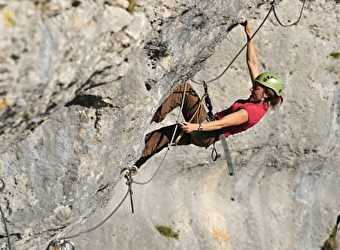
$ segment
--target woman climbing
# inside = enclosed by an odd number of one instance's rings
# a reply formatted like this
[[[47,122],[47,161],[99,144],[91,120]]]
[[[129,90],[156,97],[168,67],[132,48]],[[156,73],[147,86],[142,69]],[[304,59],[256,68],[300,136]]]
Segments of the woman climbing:
[[[169,112],[182,104],[183,94],[185,95],[182,111],[185,121],[180,123],[181,130],[185,132],[176,145],[187,145],[192,144],[202,147],[207,147],[218,140],[220,134],[223,133],[227,137],[230,135],[244,131],[250,128],[260,121],[267,111],[269,107],[275,107],[283,102],[281,94],[283,83],[282,79],[276,75],[271,73],[265,73],[259,74],[258,61],[254,45],[251,39],[252,35],[251,27],[249,22],[245,21],[242,25],[244,26],[248,42],[246,55],[247,63],[252,83],[250,90],[251,94],[247,100],[238,100],[229,108],[215,114],[216,120],[208,121],[206,109],[200,103],[200,98],[190,84],[187,83],[178,87],[162,104],[158,109],[150,122],[161,122]],[[166,147],[172,139],[176,124],[164,127],[147,134],[145,138],[145,147],[138,161],[132,167],[123,170],[130,171],[134,175],[141,166],[151,157]],[[174,139],[182,132],[178,129]]]

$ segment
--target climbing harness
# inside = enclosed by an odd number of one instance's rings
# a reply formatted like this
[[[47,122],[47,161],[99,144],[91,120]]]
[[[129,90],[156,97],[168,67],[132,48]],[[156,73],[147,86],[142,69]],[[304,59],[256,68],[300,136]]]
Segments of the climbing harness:
[[[192,121],[196,116],[200,116],[198,115],[200,111],[203,104],[203,102],[208,96],[207,90],[201,98],[200,101],[196,110],[188,122],[192,122]],[[178,143],[181,139],[185,133],[186,132],[182,131],[181,132],[176,139],[175,142],[172,142],[171,140],[170,145],[173,146],[177,146]],[[177,125],[176,128],[177,128],[179,124],[177,121]],[[176,130],[174,133],[175,136],[176,132]],[[183,100],[182,105],[184,102]],[[185,94],[184,95],[185,97]],[[182,107],[181,108],[182,110]]]
[[[0,204],[0,211],[3,223],[4,223],[4,226],[7,238],[7,245],[9,250],[13,249],[11,247],[10,237],[7,225],[5,216],[1,206]],[[0,180],[0,193],[2,193],[5,187],[5,183],[1,178]]]
[[[168,149],[163,156],[163,157],[158,167],[154,173],[148,181],[142,182],[133,181],[133,183],[140,185],[145,185],[152,181],[158,172],[162,165],[167,155],[168,151],[173,151],[173,146],[177,147],[178,143],[185,133],[183,130],[177,137],[175,141],[174,140],[179,123],[178,121],[181,113],[182,113],[183,109],[183,105],[181,105],[181,107],[178,113],[177,118],[175,129],[173,133],[172,137],[168,145]],[[195,118],[193,117],[197,116],[202,106],[204,101],[209,111],[207,113],[208,117],[207,118],[208,122],[216,119],[213,114],[212,109],[212,104],[211,100],[209,96],[207,84],[204,84],[204,93],[202,97],[201,96],[200,101],[197,108],[192,116],[189,121],[190,122]],[[215,145],[215,143],[212,143],[213,147],[211,155],[212,161],[216,161],[220,156],[217,151]],[[182,104],[184,103],[187,85],[187,83],[185,83],[185,87],[183,93]],[[231,160],[230,156],[229,154],[229,157]],[[230,162],[232,161],[227,161]]]
[[[183,130],[177,137],[175,141],[174,140],[179,124],[178,120],[183,110],[183,105],[181,105],[181,107],[178,113],[177,118],[175,129],[173,133],[172,137],[168,145],[168,149],[163,156],[163,157],[158,167],[154,173],[148,181],[142,182],[133,181],[133,183],[140,185],[145,185],[152,181],[158,172],[162,165],[167,155],[168,151],[173,151],[173,146],[177,146],[178,143],[185,133]],[[212,106],[210,98],[208,93],[207,86],[208,85],[204,85],[205,87],[205,92],[201,98],[198,107],[193,115],[189,121],[190,122],[192,121],[194,117],[198,115],[200,109],[203,104],[204,99],[205,100],[209,110],[208,115],[208,117],[214,117],[212,113]],[[215,145],[213,145],[213,151],[211,155],[212,159],[215,161],[219,156],[216,150]],[[182,104],[184,103],[187,85],[187,81],[185,84],[184,92],[183,90]]]
[[[226,138],[222,130],[221,130],[217,133],[221,134],[219,135],[219,139],[222,143],[223,148],[227,164],[230,177],[231,176],[233,176],[235,174],[229,148],[227,142]],[[216,120],[216,117],[214,116],[212,111],[213,109],[212,103],[208,93],[208,87],[206,83],[204,81],[203,83],[204,89],[207,94],[206,101],[206,105],[208,109],[208,120],[211,121]],[[215,141],[213,144],[212,154],[211,152],[211,157],[213,161],[216,161],[220,155],[218,153],[215,146]]]
[[[184,133],[183,130],[174,142],[174,140],[179,124],[177,119],[175,130],[168,146],[168,149],[164,155],[157,169],[148,181],[142,182],[134,181],[131,172],[124,177],[127,179],[126,184],[128,187],[126,194],[118,205],[104,220],[94,227],[70,236],[66,238],[56,239],[50,242],[50,243],[46,250],[75,250],[74,244],[69,239],[75,238],[81,235],[94,231],[105,223],[108,219],[112,217],[125,201],[128,195],[130,195],[131,212],[134,213],[132,184],[145,185],[152,181],[160,169],[167,155],[168,151],[172,150],[172,146],[176,146]],[[284,25],[279,19],[275,10],[276,2],[275,0],[271,2],[271,7],[261,24],[250,38],[220,75],[209,81],[198,82],[193,79],[189,79],[198,84],[203,84],[204,90],[205,92],[201,99],[197,109],[195,113],[189,121],[190,123],[198,113],[204,101],[208,109],[208,120],[210,121],[216,119],[213,115],[212,110],[212,104],[208,93],[207,84],[212,82],[222,77],[241,53],[247,46],[263,25],[269,16],[269,15],[273,10],[276,19],[282,27],[289,27],[296,24],[300,21],[306,0],[304,0],[301,8],[299,17],[297,21],[289,25]],[[222,132],[219,137],[222,142],[230,176],[234,175],[234,172],[229,150],[226,139]],[[211,156],[214,161],[220,156],[217,151],[214,143]],[[7,228],[2,210],[1,212],[5,225],[8,241],[9,249],[11,250]],[[0,179],[3,186],[0,186],[0,193],[3,189],[5,183]],[[182,103],[184,102],[186,87],[183,96]],[[179,113],[178,118],[183,108],[182,104]]]
[[[207,114],[208,114],[207,120],[208,119],[210,121],[216,120],[216,119],[212,111],[213,109],[213,107],[211,99],[208,92],[208,86],[206,82],[204,81],[203,80],[203,84],[205,95],[204,93],[205,97],[205,103],[208,110]]]
[[[204,93],[202,97],[201,97],[200,101],[196,110],[192,116],[189,121],[190,123],[198,114],[205,100],[205,104],[208,109],[206,121],[211,121],[216,120],[215,116],[214,116],[212,111],[213,109],[212,103],[208,92],[208,85],[204,82],[203,81]],[[222,131],[219,131],[220,136],[219,137],[222,142],[227,163],[229,171],[229,175],[232,176],[234,175],[234,172],[231,158],[229,149],[227,143],[226,139]],[[175,135],[179,124],[177,120],[175,130],[173,134],[172,138],[168,146],[168,149],[172,150],[171,146],[177,146],[177,145],[185,133],[184,131],[181,131],[174,143],[173,140]],[[211,157],[213,161],[216,161],[220,155],[218,153],[215,146],[215,142],[214,142],[212,147]],[[182,103],[183,104],[184,102],[185,94],[187,83],[185,83],[185,89],[183,94]],[[182,104],[180,112],[182,112],[183,106]],[[149,181],[146,182],[147,183],[143,183],[144,184],[148,183]],[[138,183],[138,184],[142,184],[142,183]],[[155,172],[158,172],[158,168],[157,171]]]

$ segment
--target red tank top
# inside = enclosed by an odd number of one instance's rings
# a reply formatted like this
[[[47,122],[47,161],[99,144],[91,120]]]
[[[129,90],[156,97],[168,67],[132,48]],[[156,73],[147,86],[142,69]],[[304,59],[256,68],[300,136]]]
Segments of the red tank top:
[[[229,114],[237,111],[241,109],[243,109],[247,111],[248,115],[248,121],[242,124],[234,126],[227,127],[222,129],[222,130],[226,138],[230,135],[245,131],[246,130],[250,128],[259,122],[266,113],[268,109],[268,105],[263,103],[254,103],[250,102],[247,100],[238,100],[230,107],[220,112],[217,112],[214,116],[218,119],[220,119],[225,116]]]

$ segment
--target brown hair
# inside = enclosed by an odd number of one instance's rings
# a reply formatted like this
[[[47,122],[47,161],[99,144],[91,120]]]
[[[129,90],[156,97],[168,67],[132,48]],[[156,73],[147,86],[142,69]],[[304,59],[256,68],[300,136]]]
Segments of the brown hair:
[[[264,102],[268,104],[271,107],[275,108],[281,105],[283,101],[283,97],[282,96],[278,96],[273,90],[267,87],[263,86],[264,88],[265,94],[266,92],[268,96],[269,97],[265,98]]]

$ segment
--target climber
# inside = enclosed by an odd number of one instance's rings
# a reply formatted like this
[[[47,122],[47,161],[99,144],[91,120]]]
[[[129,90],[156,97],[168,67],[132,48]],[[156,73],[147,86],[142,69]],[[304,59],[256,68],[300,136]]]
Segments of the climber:
[[[150,122],[161,122],[169,112],[181,105],[184,92],[185,96],[182,111],[185,121],[180,123],[181,130],[185,132],[177,145],[187,145],[192,144],[202,147],[207,147],[219,139],[219,135],[222,133],[227,137],[230,135],[244,131],[257,124],[266,113],[269,107],[275,107],[282,103],[283,99],[281,95],[283,84],[282,78],[272,73],[265,73],[259,74],[258,61],[254,45],[251,39],[252,35],[250,22],[246,21],[241,23],[244,27],[248,42],[246,57],[252,84],[250,97],[246,100],[238,100],[229,108],[215,114],[216,120],[208,121],[206,109],[200,104],[200,98],[189,83],[179,86],[162,104],[158,109]],[[138,169],[152,156],[167,147],[173,136],[176,124],[173,124],[148,133],[145,138],[145,147],[139,160],[131,167],[123,170],[130,171],[132,175],[136,174]],[[175,138],[182,131],[178,130]]]

